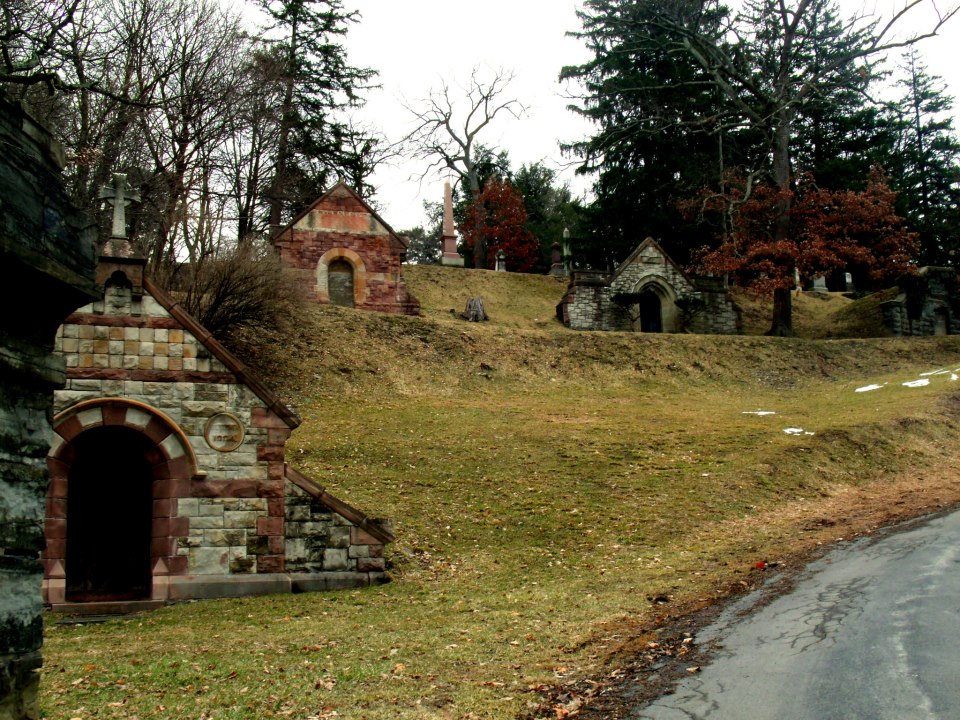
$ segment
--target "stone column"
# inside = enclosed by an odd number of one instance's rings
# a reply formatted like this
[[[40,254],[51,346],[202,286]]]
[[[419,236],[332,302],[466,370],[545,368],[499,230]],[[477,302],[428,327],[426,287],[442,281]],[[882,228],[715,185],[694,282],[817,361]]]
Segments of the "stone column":
[[[496,257],[496,268],[495,268],[497,272],[506,272],[507,269],[506,264],[506,256],[504,250],[498,250]]]
[[[39,716],[37,699],[42,638],[41,600],[43,529],[47,483],[46,459],[51,436],[52,392],[66,381],[63,359],[53,354],[54,335],[67,314],[98,297],[93,280],[95,231],[84,215],[71,206],[59,177],[65,162],[61,146],[19,106],[0,99],[0,143],[5,148],[0,158],[0,197],[13,200],[0,205],[0,375],[0,720],[33,720]]]

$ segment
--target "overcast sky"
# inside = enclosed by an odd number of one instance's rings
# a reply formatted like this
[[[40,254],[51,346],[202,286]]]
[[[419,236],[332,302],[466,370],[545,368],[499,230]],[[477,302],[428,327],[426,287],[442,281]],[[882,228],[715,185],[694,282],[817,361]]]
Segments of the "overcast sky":
[[[540,161],[558,170],[578,196],[589,187],[589,179],[575,177],[568,159],[561,158],[558,143],[588,135],[591,128],[569,110],[558,77],[561,67],[590,59],[583,43],[565,34],[580,27],[575,11],[582,4],[565,0],[485,0],[480,3],[433,0],[347,0],[347,7],[360,8],[362,20],[351,27],[346,40],[351,64],[377,69],[380,88],[369,92],[366,105],[357,118],[380,129],[393,142],[412,127],[412,118],[403,104],[414,105],[445,81],[452,86],[466,82],[475,66],[488,75],[500,69],[515,74],[508,92],[529,108],[520,120],[505,115],[484,131],[481,143],[508,151],[515,170],[522,164]],[[399,231],[424,223],[422,200],[441,200],[444,175],[431,174],[421,182],[416,179],[426,168],[425,162],[400,162],[392,167],[385,167],[373,177],[384,220]],[[953,96],[960,92],[960,17],[950,21],[939,37],[925,42],[919,47],[931,71],[944,77]],[[845,15],[864,10],[887,18],[904,0],[839,0]],[[930,0],[912,12],[913,22],[928,24],[936,6]],[[949,7],[946,1],[939,3],[942,9]]]

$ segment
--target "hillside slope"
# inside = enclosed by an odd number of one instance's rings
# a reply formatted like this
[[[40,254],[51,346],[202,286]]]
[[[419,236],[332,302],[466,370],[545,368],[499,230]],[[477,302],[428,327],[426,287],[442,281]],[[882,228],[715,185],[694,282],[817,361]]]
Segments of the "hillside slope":
[[[284,350],[296,360],[285,382],[305,421],[288,442],[288,461],[369,514],[393,518],[398,541],[389,551],[394,583],[358,592],[250,599],[176,607],[157,613],[136,629],[139,642],[123,644],[125,625],[50,629],[47,648],[48,719],[87,716],[74,709],[97,703],[100,717],[308,717],[364,720],[563,717],[581,701],[572,694],[541,696],[555,684],[576,689],[616,672],[630,649],[647,647],[663,620],[755,583],[757,561],[789,563],[812,548],[927,509],[949,506],[960,500],[960,474],[954,469],[960,410],[960,338],[824,340],[573,332],[548,315],[563,283],[549,278],[435,268],[410,268],[408,280],[426,310],[420,319],[313,306],[299,320],[303,336]],[[470,324],[449,313],[482,294],[493,320]]]

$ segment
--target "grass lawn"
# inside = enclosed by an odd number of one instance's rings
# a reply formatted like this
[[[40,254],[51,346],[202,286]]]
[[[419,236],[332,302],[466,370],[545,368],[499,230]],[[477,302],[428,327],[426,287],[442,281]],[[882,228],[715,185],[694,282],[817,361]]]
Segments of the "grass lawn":
[[[578,333],[563,330],[549,314],[563,286],[552,279],[412,267],[410,286],[425,304],[420,320],[318,307],[303,319],[309,330],[291,351],[298,354],[291,392],[305,421],[288,443],[288,461],[370,515],[392,517],[399,540],[388,549],[394,583],[364,590],[183,604],[100,625],[47,625],[42,710],[46,718],[496,718],[559,712],[539,707],[542,686],[611,671],[624,644],[654,631],[659,617],[704,603],[756,578],[755,562],[787,559],[818,544],[921,509],[954,503],[960,495],[956,472],[942,469],[956,455],[960,385],[948,372],[929,376],[925,387],[904,387],[925,372],[960,368],[960,340],[796,340]],[[447,311],[482,293],[493,320],[479,327],[456,320]]]

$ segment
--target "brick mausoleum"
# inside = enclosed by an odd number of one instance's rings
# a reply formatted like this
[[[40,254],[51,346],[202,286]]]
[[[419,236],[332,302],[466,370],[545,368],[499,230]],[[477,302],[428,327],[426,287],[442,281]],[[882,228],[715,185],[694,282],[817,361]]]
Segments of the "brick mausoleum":
[[[416,315],[420,314],[420,304],[409,292],[401,272],[407,249],[405,241],[384,222],[355,191],[340,181],[284,228],[274,234],[272,241],[282,260],[297,271],[305,294],[318,302],[362,309]]]
[[[301,420],[169,296],[144,275],[144,261],[131,257],[128,250],[100,257],[96,278],[104,293],[102,298],[70,315],[57,333],[56,348],[66,363],[66,388],[55,393],[53,443],[47,460],[51,478],[47,499],[43,592],[46,603],[80,610],[72,604],[170,600],[334,588],[386,581],[383,546],[393,538],[388,524],[364,516],[285,464],[285,443]]]
[[[558,319],[571,329],[668,333],[687,332],[707,334],[735,334],[740,332],[740,315],[721,279],[710,277],[693,278],[686,275],[652,238],[647,238],[612,274],[594,271],[573,272],[566,294],[557,307]]]

